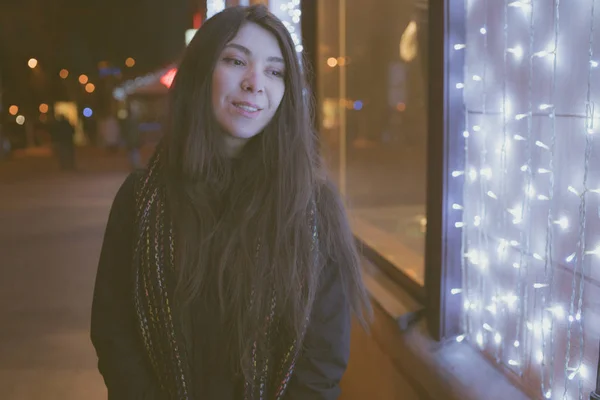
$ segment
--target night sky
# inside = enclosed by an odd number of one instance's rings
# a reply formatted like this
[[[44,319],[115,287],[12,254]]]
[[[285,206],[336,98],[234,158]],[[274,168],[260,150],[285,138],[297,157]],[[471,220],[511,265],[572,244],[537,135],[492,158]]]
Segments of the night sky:
[[[64,84],[57,74],[63,67],[70,71],[70,80],[85,72],[92,81],[97,78],[99,62],[106,61],[114,66],[121,67],[125,78],[142,74],[156,69],[176,60],[184,48],[185,30],[192,27],[192,16],[197,0],[0,0],[0,70],[4,92],[1,112],[5,113],[9,104],[19,104],[24,107],[35,107],[42,102],[50,102],[61,99],[66,94],[60,87]],[[27,61],[33,57],[39,61],[39,67],[34,71],[27,66]],[[128,70],[123,64],[127,57],[135,57],[136,65]]]

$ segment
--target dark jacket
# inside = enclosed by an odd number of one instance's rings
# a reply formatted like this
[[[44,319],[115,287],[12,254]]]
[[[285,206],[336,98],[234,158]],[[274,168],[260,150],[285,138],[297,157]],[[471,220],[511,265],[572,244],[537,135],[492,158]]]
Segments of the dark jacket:
[[[134,220],[134,178],[132,174],[120,188],[112,206],[104,239],[96,280],[92,309],[91,338],[98,356],[98,367],[105,380],[110,400],[161,399],[155,378],[136,327],[134,309],[132,302],[132,259]],[[328,265],[325,269],[302,350],[284,398],[290,400],[336,400],[340,393],[339,384],[348,362],[350,342],[350,312],[335,265]],[[213,371],[210,365],[199,365],[197,370],[204,376],[194,378],[203,385],[197,392],[201,393],[199,400],[241,400],[239,382],[222,370]],[[220,325],[213,322],[215,305],[209,304],[200,310],[202,323],[199,332],[195,332],[200,349],[218,345]],[[194,362],[204,364],[201,356]]]

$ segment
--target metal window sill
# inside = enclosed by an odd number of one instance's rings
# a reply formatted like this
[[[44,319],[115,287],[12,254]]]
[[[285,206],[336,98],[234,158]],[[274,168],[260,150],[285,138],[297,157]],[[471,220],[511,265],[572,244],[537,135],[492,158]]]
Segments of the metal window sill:
[[[412,298],[401,288],[364,259],[364,273],[365,283],[374,303],[375,318],[371,330],[371,335],[380,348],[390,357],[395,367],[425,399],[466,400],[527,400],[531,398],[513,384],[505,374],[468,343],[459,343],[453,340],[443,343],[434,341],[427,332],[425,321],[418,320],[424,311],[422,306]]]

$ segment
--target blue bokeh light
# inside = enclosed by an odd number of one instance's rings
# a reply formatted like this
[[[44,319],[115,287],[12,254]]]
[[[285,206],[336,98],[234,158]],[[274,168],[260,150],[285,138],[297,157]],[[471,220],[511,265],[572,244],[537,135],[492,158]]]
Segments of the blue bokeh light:
[[[87,107],[83,109],[83,115],[88,118],[92,116],[93,114],[93,112],[91,108]]]

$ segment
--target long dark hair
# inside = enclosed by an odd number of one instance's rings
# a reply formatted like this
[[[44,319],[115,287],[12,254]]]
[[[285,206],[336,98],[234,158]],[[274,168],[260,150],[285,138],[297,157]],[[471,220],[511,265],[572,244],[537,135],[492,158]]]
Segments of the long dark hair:
[[[228,8],[207,21],[195,36],[185,54],[171,88],[170,121],[164,142],[165,175],[168,197],[176,228],[176,283],[175,298],[184,331],[189,332],[186,316],[194,302],[212,285],[217,285],[221,316],[229,331],[229,355],[232,366],[249,378],[249,362],[254,341],[271,309],[273,294],[276,298],[275,317],[281,335],[289,340],[300,338],[306,320],[309,316],[323,268],[338,268],[350,307],[364,324],[370,310],[368,297],[362,284],[359,261],[342,203],[332,185],[325,179],[315,133],[311,123],[311,98],[293,41],[285,26],[263,6]],[[278,40],[285,62],[285,93],[276,115],[264,130],[247,143],[235,164],[224,152],[221,129],[215,121],[210,98],[212,74],[221,51],[245,23],[254,23],[273,34]],[[315,204],[321,257],[315,261],[313,235],[310,216]],[[259,352],[273,351],[263,343],[257,343]]]

